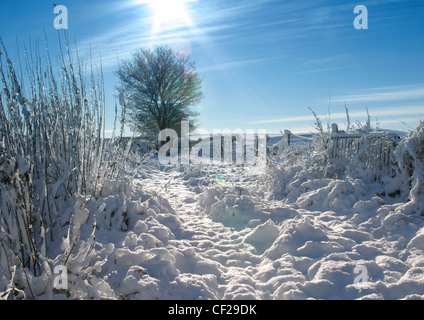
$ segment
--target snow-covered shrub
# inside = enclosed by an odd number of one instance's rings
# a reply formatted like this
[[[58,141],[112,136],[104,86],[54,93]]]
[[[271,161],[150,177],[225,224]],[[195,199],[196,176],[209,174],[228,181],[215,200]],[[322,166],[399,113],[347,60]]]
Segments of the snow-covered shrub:
[[[369,115],[365,126],[356,121],[356,126],[348,125],[349,132],[340,131],[333,125],[332,132],[325,132],[321,122],[314,112],[316,119],[315,126],[319,133],[313,135],[313,143],[307,148],[296,145],[292,145],[277,152],[277,157],[269,160],[268,179],[273,182],[274,191],[279,194],[288,202],[296,202],[301,195],[310,191],[305,188],[304,182],[313,179],[317,181],[328,179],[358,179],[368,184],[375,184],[377,195],[396,197],[401,201],[406,203],[402,209],[405,213],[419,215],[424,214],[424,122],[422,121],[418,127],[402,138],[395,132],[377,130],[370,125]]]
[[[123,184],[116,180],[126,179],[125,167],[129,156],[131,141],[122,139],[125,116],[125,97],[119,98],[122,109],[121,136],[105,139],[105,100],[101,67],[97,68],[91,62],[88,69],[78,56],[78,51],[71,50],[67,37],[65,53],[60,40],[60,53],[58,65],[52,62],[48,50],[46,59],[42,59],[39,52],[26,52],[24,64],[25,68],[16,69],[8,54],[4,44],[0,39],[0,206],[0,271],[9,281],[19,273],[12,272],[11,266],[19,266],[22,270],[29,271],[36,277],[46,271],[45,264],[51,254],[57,253],[57,240],[67,236],[67,229],[84,223],[77,213],[82,212],[75,209],[80,196],[97,198],[107,192],[106,188],[116,188],[125,193],[125,187],[115,187]],[[73,242],[78,241],[78,234],[74,232]],[[131,159],[133,165],[136,161]]]
[[[12,279],[15,272],[8,267],[15,265],[24,266],[32,270],[36,270],[37,249],[32,234],[31,228],[33,223],[31,214],[33,210],[32,180],[28,168],[28,163],[21,158],[16,159],[7,155],[4,150],[0,150],[0,193],[1,197],[0,204],[0,269],[8,279]]]
[[[424,123],[422,120],[415,130],[409,132],[407,136],[402,139],[395,151],[395,155],[397,163],[396,176],[393,180],[387,183],[390,191],[399,193],[403,197],[411,201],[406,205],[414,207],[413,213],[424,215]]]
[[[411,148],[411,142],[405,142],[413,139],[414,149],[422,156],[424,152],[418,147],[420,144],[417,132],[413,138],[406,138],[399,144],[400,139],[395,133],[380,131],[371,126],[369,115],[365,125],[358,122],[354,125],[350,124],[347,108],[348,131],[339,131],[335,123],[326,131],[317,115],[311,110],[316,120],[314,125],[318,133],[313,134],[311,142],[308,147],[297,145],[286,146],[276,152],[277,156],[269,160],[269,165],[270,178],[273,182],[275,190],[289,200],[295,201],[296,193],[307,192],[307,190],[298,189],[307,179],[345,179],[349,177],[362,180],[367,183],[375,183],[380,185],[381,194],[393,196],[400,194],[408,194],[412,184],[412,180],[416,181],[416,176],[412,177],[416,161],[415,151],[406,152],[400,150]],[[400,193],[399,186],[403,188]]]
[[[312,143],[310,148],[293,145],[286,147],[279,157],[269,159],[266,174],[264,178],[270,184],[273,191],[291,203],[292,197],[297,198],[294,193],[302,183],[307,181],[310,179],[322,179],[326,177],[326,167],[327,163],[326,152],[320,146],[321,139],[319,137],[318,144]]]

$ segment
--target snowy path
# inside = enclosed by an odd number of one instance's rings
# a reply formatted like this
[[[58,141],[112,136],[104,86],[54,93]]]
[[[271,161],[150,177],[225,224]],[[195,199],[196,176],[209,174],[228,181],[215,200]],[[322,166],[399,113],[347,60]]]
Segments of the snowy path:
[[[305,181],[301,187],[293,185],[293,192],[297,191],[296,201],[288,204],[286,199],[275,200],[260,188],[260,177],[238,167],[174,168],[146,168],[140,182],[148,189],[155,190],[160,196],[168,201],[174,212],[160,215],[158,220],[170,229],[174,235],[162,241],[168,253],[174,257],[170,260],[174,271],[166,271],[167,276],[160,275],[156,298],[187,299],[303,299],[307,298],[330,299],[381,298],[395,299],[424,297],[424,258],[419,244],[424,237],[419,221],[403,221],[395,225],[398,233],[387,238],[387,231],[402,214],[396,212],[401,204],[385,204],[382,199],[372,194],[364,184],[356,180],[341,181],[326,179]]]
[[[314,177],[313,173],[294,167],[295,175],[277,176],[273,173],[266,176],[246,170],[240,166],[208,166],[202,167],[160,166],[157,160],[151,159],[136,171],[131,187],[123,194],[111,188],[100,200],[92,200],[88,206],[94,211],[105,208],[97,217],[97,228],[91,252],[83,242],[70,263],[70,271],[79,275],[83,267],[90,281],[75,285],[73,298],[85,298],[89,296],[128,299],[382,299],[424,298],[424,220],[408,216],[415,203],[393,203],[376,195],[372,186],[351,178],[341,180]],[[81,231],[89,244],[93,229],[91,220]],[[281,184],[277,189],[271,184],[274,180]],[[86,288],[91,285],[95,294],[88,292]]]
[[[207,187],[204,180],[177,171],[156,171],[153,176],[152,185],[159,186],[158,182],[170,181],[167,187],[163,189],[162,194],[170,203],[181,222],[181,227],[184,231],[180,233],[178,239],[169,243],[180,251],[190,251],[190,254],[195,255],[199,261],[193,266],[188,263],[185,272],[192,274],[206,275],[211,274],[216,276],[218,287],[215,298],[220,299],[230,299],[237,295],[240,299],[243,295],[247,297],[260,299],[264,296],[255,286],[255,282],[248,280],[253,278],[257,271],[255,267],[260,261],[259,257],[251,253],[252,246],[242,241],[246,235],[246,230],[238,231],[219,222],[215,222],[210,218],[199,204],[200,199]],[[208,177],[212,173],[208,172]]]

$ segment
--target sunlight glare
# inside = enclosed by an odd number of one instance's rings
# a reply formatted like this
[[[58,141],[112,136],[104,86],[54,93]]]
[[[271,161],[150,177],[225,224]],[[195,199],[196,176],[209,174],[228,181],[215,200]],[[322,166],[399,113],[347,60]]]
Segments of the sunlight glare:
[[[177,28],[183,26],[190,26],[193,24],[186,7],[186,3],[193,0],[150,0],[149,4],[153,11],[153,32],[156,33],[161,31],[165,29],[170,29]]]

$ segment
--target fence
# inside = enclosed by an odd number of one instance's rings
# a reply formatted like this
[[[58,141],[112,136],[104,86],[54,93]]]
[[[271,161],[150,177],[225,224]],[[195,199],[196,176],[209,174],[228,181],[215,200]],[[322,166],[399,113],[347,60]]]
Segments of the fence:
[[[328,159],[330,163],[348,164],[353,161],[361,164],[366,168],[370,169],[370,173],[373,181],[380,181],[385,176],[393,175],[395,166],[394,153],[395,148],[401,137],[390,135],[384,132],[363,132],[351,133],[339,132],[337,125],[333,123],[331,134],[327,144],[328,150]]]
[[[386,132],[370,132],[366,131],[351,133],[347,133],[343,131],[339,131],[337,124],[332,124],[332,129],[330,134],[324,137],[324,148],[327,154],[327,162],[334,167],[336,171],[343,171],[347,168],[360,167],[366,169],[370,177],[374,181],[379,181],[385,176],[389,176],[393,174],[396,163],[394,159],[394,151],[398,142],[400,141],[400,137],[396,135],[390,135]],[[284,149],[291,145],[294,137],[300,137],[285,129],[282,139],[278,143],[273,145],[273,154],[281,155]],[[308,139],[310,143],[313,139],[302,137],[304,139]]]
[[[284,130],[282,138],[276,136],[268,139],[268,155],[274,155],[281,156],[285,149],[286,149],[290,146],[296,145],[294,146],[309,148],[313,141],[312,134],[303,134],[297,135],[288,130]]]

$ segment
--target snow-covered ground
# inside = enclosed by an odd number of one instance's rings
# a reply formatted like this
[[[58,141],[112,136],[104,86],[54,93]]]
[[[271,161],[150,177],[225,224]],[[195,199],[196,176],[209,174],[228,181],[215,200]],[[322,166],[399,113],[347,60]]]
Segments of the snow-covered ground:
[[[57,258],[44,261],[44,273],[35,277],[28,271],[24,276],[21,269],[16,268],[15,285],[23,289],[25,297],[43,299],[324,299],[424,299],[424,217],[420,215],[419,206],[423,199],[414,198],[406,202],[397,197],[379,195],[379,185],[348,177],[339,179],[323,177],[320,159],[306,156],[297,162],[295,153],[270,164],[265,171],[255,167],[239,165],[161,165],[156,155],[135,170],[131,169],[132,179],[105,183],[100,198],[81,197],[61,214],[65,217],[71,213],[72,219],[68,234],[62,241],[55,240],[46,255]],[[0,293],[4,297],[9,284],[3,275],[0,279]],[[66,279],[52,267],[65,265]]]
[[[312,174],[307,180],[298,179],[285,186],[285,194],[270,186],[272,173],[264,174],[242,166],[162,166],[154,157],[136,172],[130,191],[117,196],[113,188],[106,190],[102,200],[87,200],[84,210],[95,212],[81,228],[81,239],[86,239],[72,254],[68,262],[69,286],[67,293],[56,289],[54,298],[182,299],[424,299],[424,222],[421,217],[404,215],[408,203],[388,203],[373,192],[373,187],[355,179],[314,179]],[[44,298],[53,298],[43,291],[48,283],[44,277],[32,278],[32,290]],[[63,261],[64,254],[55,260]],[[94,220],[98,227],[93,231]]]

